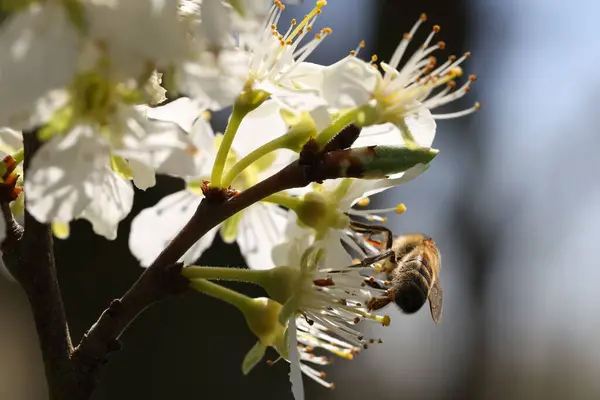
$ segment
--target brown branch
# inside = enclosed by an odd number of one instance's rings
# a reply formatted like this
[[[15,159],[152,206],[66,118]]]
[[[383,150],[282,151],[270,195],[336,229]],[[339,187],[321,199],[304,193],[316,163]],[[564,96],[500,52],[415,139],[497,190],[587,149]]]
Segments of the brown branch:
[[[98,320],[87,332],[73,353],[76,373],[82,386],[91,393],[98,378],[99,367],[104,364],[109,353],[120,348],[118,339],[130,323],[147,307],[173,293],[178,293],[186,289],[188,282],[180,273],[183,265],[175,263],[195,242],[211,229],[239,211],[274,193],[295,187],[305,186],[309,183],[306,178],[305,168],[293,163],[272,176],[227,201],[220,202],[204,198],[194,215],[181,231],[168,245],[152,264],[120,299],[113,300],[108,309],[104,311]]]
[[[153,303],[161,300],[169,294],[178,293],[186,289],[188,282],[181,274],[182,264],[175,264],[185,252],[198,240],[211,229],[231,216],[270,195],[288,189],[305,186],[314,181],[343,177],[339,162],[342,157],[333,158],[321,152],[309,142],[300,156],[300,160],[289,165],[272,176],[233,197],[224,195],[220,197],[217,191],[204,198],[193,216],[150,266],[121,298],[113,300],[97,321],[86,333],[73,353],[74,369],[81,387],[86,389],[81,392],[89,397],[97,381],[100,368],[107,360],[107,356],[114,351],[120,349],[119,338],[130,323],[144,310]]]
[[[49,226],[38,222],[29,213],[25,213],[24,230],[14,219],[6,202],[1,204],[2,214],[6,222],[7,236],[2,245],[3,259],[8,269],[23,288],[30,302],[44,364],[49,393],[52,399],[72,398],[73,384],[70,356],[73,349],[56,273],[54,259],[52,234]],[[24,134],[25,162],[25,172],[28,166],[28,161],[40,145],[33,133]]]

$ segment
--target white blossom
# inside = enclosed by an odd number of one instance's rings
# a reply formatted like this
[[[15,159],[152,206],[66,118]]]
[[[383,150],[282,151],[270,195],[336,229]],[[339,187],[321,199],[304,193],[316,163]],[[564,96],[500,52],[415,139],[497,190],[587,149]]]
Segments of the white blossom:
[[[408,45],[412,40],[418,28],[426,19],[424,13],[410,31],[406,33],[396,49],[389,63],[380,62],[383,73],[376,66],[377,57],[373,56],[370,63],[357,58],[361,45],[347,57],[330,66],[315,69],[310,79],[305,80],[308,86],[319,90],[322,96],[333,110],[346,110],[368,105],[375,111],[375,116],[371,116],[368,125],[384,124],[389,131],[408,145],[430,146],[436,129],[435,119],[458,118],[479,109],[479,103],[465,110],[447,114],[431,114],[431,110],[459,99],[469,92],[472,83],[477,79],[472,74],[465,84],[456,89],[456,80],[463,72],[459,65],[469,57],[471,53],[466,53],[458,59],[452,55],[443,65],[436,66],[437,59],[430,54],[445,47],[444,41],[431,44],[434,36],[441,29],[436,25],[422,45],[399,67]],[[361,134],[361,138],[369,135],[369,127]],[[395,138],[394,143],[400,140]]]
[[[189,99],[183,98],[148,113],[154,118],[175,122],[181,127],[191,127],[190,135],[198,151],[196,155],[196,170],[193,178],[189,177],[186,189],[167,196],[154,206],[144,210],[134,218],[129,241],[130,249],[144,267],[148,266],[192,216],[203,197],[200,187],[202,181],[209,178],[216,153],[215,137],[208,121],[202,117],[198,118],[202,113],[198,104]],[[186,263],[194,263],[211,244],[218,231],[226,243],[237,242],[248,265],[256,269],[267,269],[275,267],[270,256],[273,246],[281,240],[286,218],[286,212],[275,204],[257,203],[235,215],[203,236],[181,259]],[[239,159],[268,141],[272,135],[279,135],[286,125],[275,111],[279,109],[271,102],[267,102],[246,117],[240,127],[233,146],[235,157]],[[282,151],[276,153],[273,159],[267,158],[257,165],[250,165],[233,183],[237,189],[244,189],[271,175],[285,165],[293,153]],[[256,139],[257,127],[261,127],[260,141]]]
[[[317,90],[310,88],[303,88],[301,80],[305,60],[324,38],[331,33],[331,29],[325,28],[315,34],[313,38],[300,45],[311,32],[316,19],[326,2],[322,0],[317,1],[315,8],[299,22],[293,21],[286,33],[280,33],[277,29],[277,24],[284,8],[283,3],[277,0],[273,2],[264,22],[260,25],[251,23],[252,28],[244,24],[245,29],[240,29],[235,37],[232,32],[236,29],[235,23],[236,17],[240,28],[240,19],[231,7],[219,1],[205,2],[200,5],[198,18],[201,22],[194,25],[193,42],[195,47],[189,60],[183,63],[178,74],[181,91],[192,96],[210,100],[209,109],[219,109],[232,104],[234,99],[243,90],[263,90],[297,110],[310,110],[324,104]],[[257,11],[259,5],[250,1],[245,4],[253,15],[261,15]],[[253,21],[252,17],[241,21]],[[186,12],[192,8],[188,6]]]
[[[148,175],[156,172],[186,176],[196,171],[192,155],[195,149],[186,134],[174,124],[148,120],[144,114],[144,110],[131,107],[120,106],[108,125],[102,127],[96,124],[76,124],[65,133],[57,133],[44,144],[32,159],[25,186],[28,201],[27,206],[30,213],[41,222],[57,222],[66,223],[77,218],[85,218],[92,222],[95,232],[111,239],[116,238],[116,226],[130,211],[133,199],[133,190],[130,183],[116,173],[129,168],[125,160],[131,160],[133,165],[129,170],[135,182],[140,182],[143,188],[150,184]]]
[[[77,70],[78,48],[79,40],[77,31],[71,22],[65,8],[58,2],[35,3],[24,9],[13,13],[0,27],[0,85],[0,126],[10,126],[17,129],[29,127],[31,115],[41,113],[42,117],[35,117],[33,123],[50,116],[43,111],[48,109],[48,103],[56,99],[47,97],[51,91],[66,86],[73,78]],[[56,107],[50,107],[53,112]]]

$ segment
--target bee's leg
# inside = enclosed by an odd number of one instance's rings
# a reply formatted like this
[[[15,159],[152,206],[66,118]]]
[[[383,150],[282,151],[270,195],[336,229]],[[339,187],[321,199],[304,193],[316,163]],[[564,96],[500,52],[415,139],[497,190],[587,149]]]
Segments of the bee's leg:
[[[394,251],[390,249],[388,249],[379,254],[377,254],[373,256],[364,258],[360,263],[355,266],[358,266],[367,267],[372,264],[390,257],[394,256]]]
[[[375,234],[380,234],[384,236],[384,249],[387,250],[391,249],[393,241],[393,234],[391,230],[383,226],[379,225],[372,225],[366,224],[351,220],[350,223],[350,228],[356,232],[361,233],[366,233],[370,235]]]
[[[388,291],[387,295],[373,297],[369,300],[366,303],[368,311],[375,311],[380,309],[386,306],[392,302],[393,302],[391,291]]]

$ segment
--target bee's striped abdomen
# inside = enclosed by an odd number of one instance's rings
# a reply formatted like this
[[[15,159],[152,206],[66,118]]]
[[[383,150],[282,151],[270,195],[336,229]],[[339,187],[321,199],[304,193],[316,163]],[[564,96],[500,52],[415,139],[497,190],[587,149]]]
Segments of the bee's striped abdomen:
[[[417,311],[424,305],[427,300],[433,280],[433,272],[428,262],[424,259],[422,254],[409,254],[402,260],[403,266],[395,270],[392,278],[394,290],[394,302],[406,313],[413,313]]]

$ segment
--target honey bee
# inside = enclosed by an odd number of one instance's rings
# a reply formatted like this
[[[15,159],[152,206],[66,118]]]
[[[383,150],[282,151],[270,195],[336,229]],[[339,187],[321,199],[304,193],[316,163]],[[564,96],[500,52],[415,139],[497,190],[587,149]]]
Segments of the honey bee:
[[[430,309],[433,320],[438,323],[441,317],[443,301],[443,293],[439,281],[439,275],[441,264],[440,252],[433,239],[418,233],[407,234],[395,237],[389,229],[382,226],[364,224],[352,221],[350,226],[355,232],[369,235],[380,234],[385,238],[381,244],[383,248],[381,253],[364,259],[360,264],[366,266],[383,260],[382,270],[387,276],[391,284],[384,295],[374,297],[366,304],[370,310],[377,310],[394,301],[402,311],[408,314],[415,313],[429,300]],[[377,285],[375,282],[370,285]]]

